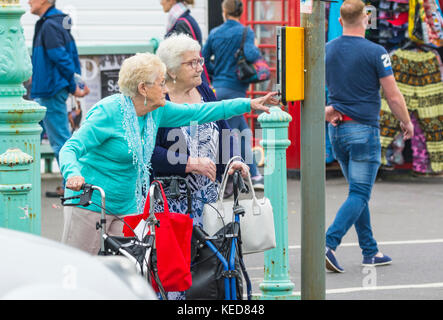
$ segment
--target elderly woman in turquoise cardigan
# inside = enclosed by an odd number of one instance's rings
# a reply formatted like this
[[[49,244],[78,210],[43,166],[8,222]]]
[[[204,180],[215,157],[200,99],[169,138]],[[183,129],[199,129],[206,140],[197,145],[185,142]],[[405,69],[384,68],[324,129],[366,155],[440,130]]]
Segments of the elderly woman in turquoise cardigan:
[[[191,123],[205,123],[228,118],[248,112],[252,109],[270,112],[266,104],[278,104],[278,100],[274,97],[275,93],[270,93],[263,97],[251,100],[245,98],[198,104],[181,105],[164,100],[168,90],[165,81],[166,67],[156,55],[145,53],[130,57],[123,62],[119,75],[119,85],[121,93],[104,98],[91,108],[80,128],[66,143],[60,151],[60,169],[66,181],[65,198],[79,193],[84,182],[102,187],[106,194],[106,207],[112,215],[107,215],[108,233],[112,235],[122,235],[123,224],[120,219],[127,215],[143,213],[145,201],[145,192],[148,188],[150,181],[151,159],[155,144],[157,130],[161,127],[176,127],[185,126]],[[101,201],[99,193],[92,196],[93,204],[87,207],[64,207],[64,226],[62,242],[93,254],[98,254],[100,243],[100,237],[95,225],[99,218]]]

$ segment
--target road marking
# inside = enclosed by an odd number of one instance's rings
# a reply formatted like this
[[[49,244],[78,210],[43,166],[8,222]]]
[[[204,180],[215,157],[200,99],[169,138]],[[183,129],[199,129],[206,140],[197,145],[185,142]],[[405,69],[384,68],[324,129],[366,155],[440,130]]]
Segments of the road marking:
[[[414,244],[428,244],[439,243],[443,243],[443,239],[429,239],[425,240],[414,240],[392,241],[386,241],[378,242],[378,245],[393,245]],[[357,243],[343,243],[339,245],[341,246],[339,247],[350,247],[359,246],[359,244]],[[260,267],[251,267],[247,269],[249,270],[262,270],[265,268],[262,266]],[[301,245],[291,245],[293,246],[288,246],[289,249],[301,249]]]
[[[328,289],[324,292],[327,294],[336,294],[349,293],[365,291],[393,290],[416,289],[443,288],[443,282],[438,282],[436,283],[414,284],[401,285],[379,286],[356,287],[344,288],[332,289]],[[301,295],[301,291],[293,291],[293,295],[299,296]],[[254,292],[253,295],[261,294],[260,293]],[[253,280],[259,280],[254,278],[253,278]]]
[[[443,243],[443,239],[429,239],[425,240],[413,240],[393,241],[384,241],[378,242],[378,245],[393,245],[414,244],[424,244],[439,243]],[[359,246],[359,244],[357,243],[343,243],[339,245],[341,246],[339,247],[348,247]],[[302,247],[299,245],[288,246],[289,249],[299,249]]]
[[[443,282],[439,282],[435,283],[415,284],[398,285],[382,286],[378,286],[356,287],[346,288],[330,289],[326,290],[326,294],[334,294],[347,293],[365,291],[391,290],[414,289],[438,288],[443,287]],[[294,294],[299,295],[302,293],[300,292],[293,292]]]
[[[443,282],[438,282],[434,283],[414,284],[382,286],[353,287],[347,288],[328,289],[324,292],[327,294],[333,294],[348,293],[366,291],[391,290],[417,289],[438,288],[443,288]],[[378,245],[393,245],[416,244],[426,244],[443,243],[443,239],[427,239],[425,240],[414,240],[392,241],[386,241],[378,242]],[[359,243],[343,243],[339,246],[344,247],[350,247],[359,246]],[[287,247],[290,249],[301,249],[301,245],[295,245]],[[263,278],[257,278],[253,277],[255,278],[250,278],[251,282],[263,281]],[[253,267],[247,269],[259,270],[263,270],[263,267]],[[302,292],[298,291],[294,291],[293,294],[300,296]],[[256,293],[252,293],[255,295]]]

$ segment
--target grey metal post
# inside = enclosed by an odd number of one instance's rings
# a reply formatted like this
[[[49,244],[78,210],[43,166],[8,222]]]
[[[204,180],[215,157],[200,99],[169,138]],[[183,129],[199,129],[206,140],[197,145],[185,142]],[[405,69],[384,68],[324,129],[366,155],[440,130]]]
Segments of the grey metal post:
[[[301,110],[301,168],[300,172],[301,178],[301,300],[313,299],[320,300],[325,299],[325,118],[324,114],[325,98],[325,7],[323,1],[313,0],[312,14],[301,14],[302,26],[305,30],[305,97]]]

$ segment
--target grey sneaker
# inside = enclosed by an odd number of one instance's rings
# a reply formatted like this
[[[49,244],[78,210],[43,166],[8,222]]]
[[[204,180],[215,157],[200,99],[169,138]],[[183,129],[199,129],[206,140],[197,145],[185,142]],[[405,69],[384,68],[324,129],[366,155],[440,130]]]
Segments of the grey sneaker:
[[[252,187],[253,185],[254,190],[259,191],[263,191],[264,189],[264,180],[263,176],[256,176],[251,178],[252,182]]]

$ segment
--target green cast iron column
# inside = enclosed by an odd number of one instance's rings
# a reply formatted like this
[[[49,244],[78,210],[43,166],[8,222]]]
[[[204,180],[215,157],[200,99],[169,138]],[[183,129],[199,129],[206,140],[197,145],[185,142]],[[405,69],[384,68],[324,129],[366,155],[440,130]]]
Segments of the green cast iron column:
[[[314,0],[312,4],[312,14],[301,14],[302,26],[305,30],[305,98],[302,105],[301,112],[301,168],[300,172],[301,178],[301,299],[325,300],[325,118],[324,114],[325,98],[325,13],[324,1]]]
[[[12,229],[30,232],[31,233],[39,233],[40,224],[35,223],[35,214],[31,211],[29,198],[32,185],[30,184],[32,172],[31,168],[33,163],[32,157],[16,148],[17,149],[9,149],[4,153],[0,155],[0,182],[1,206],[3,214],[1,215],[2,226]],[[4,180],[8,183],[3,183]]]
[[[44,117],[46,109],[31,101],[24,100],[23,95],[27,92],[22,84],[32,76],[32,66],[29,54],[27,50],[20,20],[25,11],[20,7],[19,0],[0,0],[0,154],[3,162],[0,166],[0,227],[10,228],[36,234],[41,234],[41,192],[40,159],[40,134],[42,129],[38,122]],[[20,214],[16,215],[17,209]]]
[[[276,248],[264,252],[264,281],[259,285],[263,295],[256,297],[259,299],[269,300],[286,299],[299,299],[293,293],[294,286],[289,277],[288,227],[287,198],[287,179],[286,156],[286,150],[290,143],[288,139],[288,129],[289,123],[292,119],[290,115],[282,110],[278,107],[272,107],[269,114],[263,113],[257,118],[263,130],[263,139],[261,143],[265,151],[265,166],[264,170],[265,190],[265,196],[270,199],[273,208],[276,237]]]

